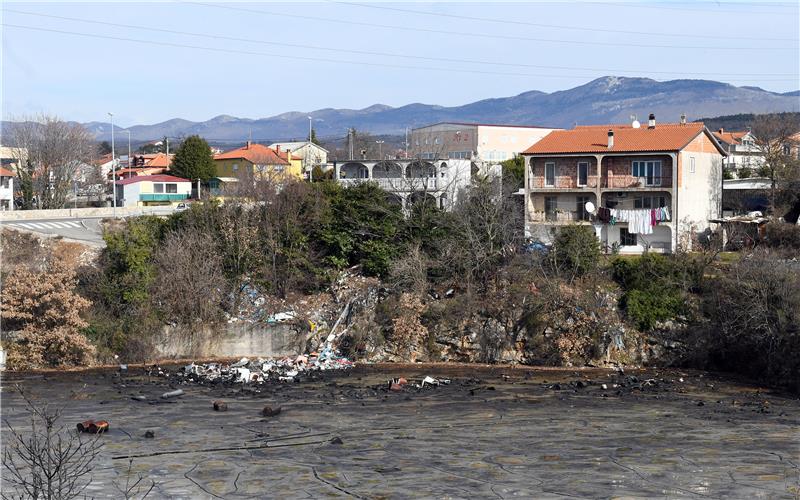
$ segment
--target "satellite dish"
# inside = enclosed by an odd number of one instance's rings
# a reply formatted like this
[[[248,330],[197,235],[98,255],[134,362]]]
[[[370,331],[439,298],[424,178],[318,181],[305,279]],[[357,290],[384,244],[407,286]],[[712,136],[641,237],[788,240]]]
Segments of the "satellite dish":
[[[641,127],[641,125],[639,121],[638,120],[634,120],[632,123],[632,128],[637,129]]]
[[[585,203],[585,209],[588,213],[593,214],[595,213],[595,205],[590,201]]]

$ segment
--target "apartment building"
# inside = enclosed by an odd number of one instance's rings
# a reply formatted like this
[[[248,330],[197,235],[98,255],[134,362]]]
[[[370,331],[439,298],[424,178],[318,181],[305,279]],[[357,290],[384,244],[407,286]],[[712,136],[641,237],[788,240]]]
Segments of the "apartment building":
[[[414,157],[425,159],[443,158],[456,159],[468,159],[479,166],[492,165],[513,158],[551,132],[560,129],[536,126],[488,124],[475,123],[444,122],[413,129],[411,133],[409,144]]]
[[[8,211],[14,209],[14,181],[15,173],[5,168],[0,167],[0,211]]]
[[[531,238],[549,242],[558,226],[566,224],[592,224],[604,249],[628,253],[651,251],[667,253],[676,251],[679,247],[690,248],[693,242],[707,234],[710,227],[709,220],[721,216],[722,182],[722,165],[727,153],[703,123],[678,123],[658,124],[652,114],[646,127],[639,124],[583,126],[552,132],[522,153],[525,160],[525,232]]]

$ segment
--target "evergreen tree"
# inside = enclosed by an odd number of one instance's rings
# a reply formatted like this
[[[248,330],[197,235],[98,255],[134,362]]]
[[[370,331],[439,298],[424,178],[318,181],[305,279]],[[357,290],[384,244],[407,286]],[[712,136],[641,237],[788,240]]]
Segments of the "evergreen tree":
[[[216,175],[216,171],[211,150],[207,142],[201,137],[195,135],[187,138],[178,149],[173,159],[171,167],[171,173],[176,176],[192,180],[201,179],[204,183]]]

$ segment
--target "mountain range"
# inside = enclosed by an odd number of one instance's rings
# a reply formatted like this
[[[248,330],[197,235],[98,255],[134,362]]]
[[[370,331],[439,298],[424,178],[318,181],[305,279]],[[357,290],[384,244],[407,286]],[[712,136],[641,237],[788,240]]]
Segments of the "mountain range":
[[[566,128],[578,124],[624,123],[634,114],[641,120],[653,112],[661,121],[676,122],[684,112],[690,121],[705,116],[792,111],[800,111],[800,91],[777,93],[750,86],[739,87],[716,81],[687,79],[663,81],[644,78],[605,76],[571,89],[549,93],[533,90],[509,97],[491,98],[453,107],[416,103],[395,107],[377,104],[359,110],[327,108],[309,112],[288,112],[266,118],[252,119],[222,115],[203,122],[194,122],[178,118],[151,125],[136,125],[129,128],[133,140],[142,141],[199,134],[213,143],[241,143],[249,137],[256,141],[304,139],[308,132],[308,116],[313,117],[317,136],[324,139],[345,136],[349,127],[375,134],[403,134],[406,129],[444,121],[534,125]],[[101,140],[110,139],[110,129],[108,123],[92,122],[83,124]]]

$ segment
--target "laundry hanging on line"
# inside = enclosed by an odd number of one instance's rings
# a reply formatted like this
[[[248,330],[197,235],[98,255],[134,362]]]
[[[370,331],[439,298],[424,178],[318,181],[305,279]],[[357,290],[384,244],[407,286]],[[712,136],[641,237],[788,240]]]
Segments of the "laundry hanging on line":
[[[605,222],[613,225],[620,221],[628,224],[628,232],[632,234],[653,234],[652,228],[659,223],[670,220],[668,208],[664,207],[660,207],[653,209],[598,209],[598,221]]]

